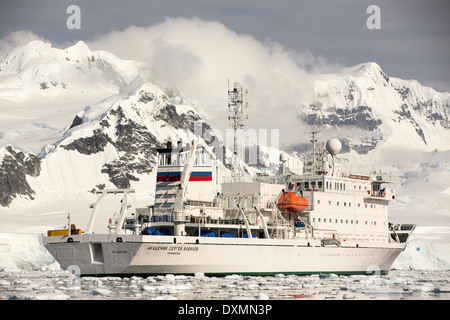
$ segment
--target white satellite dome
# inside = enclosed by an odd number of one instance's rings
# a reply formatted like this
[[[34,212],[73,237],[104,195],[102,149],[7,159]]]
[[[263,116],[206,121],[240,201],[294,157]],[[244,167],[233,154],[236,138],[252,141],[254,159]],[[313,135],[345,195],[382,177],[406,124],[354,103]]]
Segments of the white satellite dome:
[[[289,160],[289,155],[287,153],[283,152],[280,154],[280,160],[281,162],[285,162]]]
[[[340,152],[342,148],[342,146],[341,142],[337,139],[334,138],[327,141],[326,146],[327,151],[333,156],[334,156]]]

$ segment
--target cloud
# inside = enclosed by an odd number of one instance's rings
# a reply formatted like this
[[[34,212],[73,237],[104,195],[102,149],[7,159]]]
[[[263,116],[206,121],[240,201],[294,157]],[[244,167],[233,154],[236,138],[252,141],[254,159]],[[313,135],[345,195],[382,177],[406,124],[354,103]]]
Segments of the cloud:
[[[22,46],[34,40],[40,40],[45,42],[49,42],[49,41],[37,35],[31,31],[27,30],[20,30],[11,33],[0,39],[0,56],[6,55],[13,49],[18,46]]]
[[[330,64],[323,57],[317,57],[306,51],[295,51],[269,39],[261,41],[247,34],[238,34],[219,22],[202,20],[198,18],[167,18],[164,22],[148,27],[139,27],[133,26],[121,31],[114,31],[103,35],[99,35],[87,43],[91,50],[103,50],[111,52],[121,58],[145,62],[146,68],[141,75],[147,80],[158,85],[163,89],[175,89],[195,107],[209,116],[208,122],[215,128],[224,132],[228,127],[228,83],[231,87],[236,80],[249,92],[246,98],[248,105],[247,113],[249,117],[246,129],[278,129],[282,141],[297,139],[299,134],[307,130],[297,116],[298,106],[311,99],[313,94],[312,82],[316,73],[335,70],[339,66]],[[13,48],[37,39],[46,41],[31,31],[22,30],[14,32],[0,40],[0,53],[7,53]],[[62,46],[54,43],[54,47]]]
[[[210,117],[209,121],[223,131],[228,125],[227,116],[227,99],[228,79],[231,85],[238,80],[249,92],[247,97],[249,118],[248,126],[257,129],[262,128],[266,129],[275,128],[280,129],[280,135],[290,130],[289,134],[298,135],[300,122],[296,115],[298,106],[304,101],[308,101],[312,94],[312,80],[315,72],[329,71],[338,67],[327,63],[324,58],[314,56],[309,52],[301,52],[290,50],[271,40],[259,41],[249,35],[236,33],[218,22],[201,20],[197,18],[168,18],[162,23],[148,27],[130,27],[122,31],[116,31],[99,36],[88,44],[91,49],[110,51],[123,59],[130,59],[147,62],[149,68],[147,79],[163,87],[175,87],[194,104],[201,106]]]

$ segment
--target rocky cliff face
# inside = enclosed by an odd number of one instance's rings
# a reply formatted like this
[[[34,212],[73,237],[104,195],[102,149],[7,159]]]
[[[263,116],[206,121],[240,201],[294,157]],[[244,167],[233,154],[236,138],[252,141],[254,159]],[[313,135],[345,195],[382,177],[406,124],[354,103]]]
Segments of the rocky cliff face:
[[[24,196],[30,199],[33,199],[34,192],[31,188],[27,181],[27,176],[35,177],[39,176],[41,167],[40,168],[41,160],[31,153],[26,155],[22,152],[14,149],[12,146],[8,145],[0,150],[0,157],[2,160],[0,163],[0,206],[7,206],[18,196]]]
[[[84,155],[89,156],[101,153],[105,155],[105,162],[98,165],[98,174],[105,174],[113,185],[118,188],[129,188],[132,181],[139,182],[142,175],[148,175],[154,171],[156,164],[156,153],[155,148],[163,147],[166,141],[174,139],[181,139],[186,142],[193,137],[194,122],[204,122],[193,108],[185,104],[177,104],[171,100],[156,86],[146,83],[134,92],[129,92],[128,96],[114,101],[110,107],[98,106],[93,106],[76,116],[70,128],[53,153],[74,152]],[[99,112],[103,113],[95,121],[91,121],[92,114]]]

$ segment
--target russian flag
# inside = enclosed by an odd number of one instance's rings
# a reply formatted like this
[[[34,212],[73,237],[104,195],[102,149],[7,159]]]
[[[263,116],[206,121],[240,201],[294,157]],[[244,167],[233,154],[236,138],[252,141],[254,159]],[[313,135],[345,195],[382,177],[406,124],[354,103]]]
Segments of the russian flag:
[[[192,172],[190,176],[189,182],[190,181],[212,181],[212,172]]]
[[[180,181],[181,179],[181,172],[158,172],[157,175],[157,182],[169,182]],[[192,172],[190,176],[189,181],[212,181],[212,172],[210,172],[196,171]]]

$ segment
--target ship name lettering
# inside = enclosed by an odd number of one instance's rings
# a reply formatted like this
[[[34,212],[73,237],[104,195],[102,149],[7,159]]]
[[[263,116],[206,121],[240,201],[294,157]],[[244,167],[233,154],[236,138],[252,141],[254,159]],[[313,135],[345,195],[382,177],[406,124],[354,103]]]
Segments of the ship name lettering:
[[[168,248],[169,247],[159,246],[150,246],[149,245],[148,250],[157,250],[155,251],[162,250],[167,250]]]
[[[147,250],[162,251],[180,252],[181,251],[198,251],[200,247],[196,246],[185,246],[181,245],[173,246],[165,247],[167,246],[158,246],[152,245],[147,248]]]
[[[199,248],[196,246],[186,246],[188,247],[184,247],[183,250],[184,251],[198,251]]]

